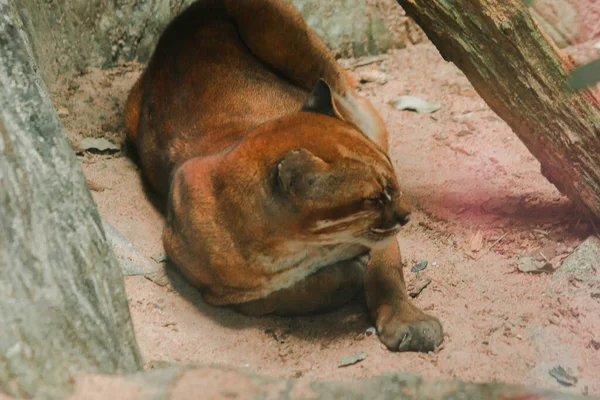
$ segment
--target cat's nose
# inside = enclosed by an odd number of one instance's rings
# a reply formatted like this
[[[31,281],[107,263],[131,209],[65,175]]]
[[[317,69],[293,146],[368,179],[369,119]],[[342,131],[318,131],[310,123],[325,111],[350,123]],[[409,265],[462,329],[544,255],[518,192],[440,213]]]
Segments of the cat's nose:
[[[395,218],[398,223],[403,226],[407,224],[409,222],[410,218],[410,212],[401,212],[403,213],[396,212],[395,214]]]

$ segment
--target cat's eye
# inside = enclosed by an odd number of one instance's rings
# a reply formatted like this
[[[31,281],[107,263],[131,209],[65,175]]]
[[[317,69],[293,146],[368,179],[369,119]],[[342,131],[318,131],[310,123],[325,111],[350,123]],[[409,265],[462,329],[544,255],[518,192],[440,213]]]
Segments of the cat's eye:
[[[385,197],[384,197],[383,193],[377,196],[371,197],[369,197],[364,200],[365,202],[366,203],[370,205],[382,204],[384,200]]]

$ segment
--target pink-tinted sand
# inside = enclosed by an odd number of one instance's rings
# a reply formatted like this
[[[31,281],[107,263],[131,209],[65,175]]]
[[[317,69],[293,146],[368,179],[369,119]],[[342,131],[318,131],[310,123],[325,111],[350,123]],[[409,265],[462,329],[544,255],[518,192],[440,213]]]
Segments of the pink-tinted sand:
[[[351,305],[330,314],[304,318],[249,318],[204,304],[198,293],[176,277],[172,288],[161,287],[142,277],[126,277],[126,286],[137,337],[148,369],[156,361],[220,363],[249,369],[264,375],[304,379],[354,379],[392,371],[415,371],[426,377],[457,378],[478,381],[496,380],[600,395],[600,351],[591,346],[591,339],[600,342],[600,300],[589,296],[596,289],[584,283],[548,275],[525,274],[515,270],[520,256],[542,252],[556,265],[595,229],[540,173],[540,166],[508,126],[486,106],[460,71],[451,64],[444,62],[431,44],[423,44],[394,52],[388,60],[356,70],[357,74],[376,67],[387,76],[387,84],[363,83],[362,92],[373,101],[389,127],[392,158],[405,191],[413,197],[418,210],[398,237],[407,267],[405,271],[408,282],[416,279],[409,266],[427,259],[425,273],[432,281],[414,302],[442,320],[446,334],[443,348],[438,354],[391,353],[373,336],[364,335],[371,322],[361,305]],[[137,167],[125,156],[87,155],[80,158],[101,214],[149,258],[163,252],[160,238],[163,220],[143,192]],[[122,109],[127,91],[139,73],[141,66],[131,64],[108,71],[91,70],[87,75],[66,80],[55,93],[55,101],[72,141],[77,142],[84,136],[106,137],[120,144],[123,138]],[[442,103],[442,109],[432,115],[395,110],[387,103],[403,93]],[[580,379],[573,388],[562,388],[547,371],[558,364]],[[360,352],[368,353],[365,360],[353,366],[338,368],[339,359]]]

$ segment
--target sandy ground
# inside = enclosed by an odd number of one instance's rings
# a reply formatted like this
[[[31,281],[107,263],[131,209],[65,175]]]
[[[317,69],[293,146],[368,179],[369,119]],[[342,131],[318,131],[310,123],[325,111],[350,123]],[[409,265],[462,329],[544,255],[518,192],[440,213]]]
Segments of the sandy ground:
[[[540,173],[540,166],[507,125],[488,108],[458,69],[443,61],[433,46],[427,43],[394,52],[387,60],[358,69],[357,74],[376,69],[387,79],[387,84],[364,83],[361,90],[378,107],[391,133],[391,154],[401,182],[418,207],[412,219],[398,237],[407,267],[405,271],[409,283],[418,277],[409,268],[417,262],[428,261],[428,267],[418,274],[432,280],[414,302],[442,320],[446,332],[444,346],[437,354],[390,353],[375,336],[366,333],[371,324],[361,304],[354,304],[329,314],[304,318],[250,318],[204,304],[199,294],[174,273],[172,288],[159,286],[140,276],[126,278],[127,292],[137,336],[148,369],[158,361],[182,363],[223,363],[271,376],[307,379],[354,379],[392,371],[416,371],[427,377],[458,378],[477,381],[497,380],[600,395],[600,350],[595,349],[592,340],[600,342],[600,300],[589,296],[596,289],[586,282],[544,274],[536,275],[521,273],[516,268],[520,256],[542,254],[556,266],[584,239],[594,233],[594,227]],[[120,152],[112,155],[84,154],[79,157],[101,214],[149,258],[163,254],[160,238],[163,219],[144,194],[137,167]],[[124,137],[122,110],[127,93],[142,67],[130,64],[109,71],[92,70],[85,75],[67,79],[55,94],[58,111],[74,144],[84,137],[104,137],[120,145]],[[443,108],[432,115],[396,110],[386,103],[405,93],[441,103]],[[571,389],[560,386],[547,372],[558,364],[579,379]],[[361,363],[342,368],[337,367],[341,358],[361,352],[368,354]]]

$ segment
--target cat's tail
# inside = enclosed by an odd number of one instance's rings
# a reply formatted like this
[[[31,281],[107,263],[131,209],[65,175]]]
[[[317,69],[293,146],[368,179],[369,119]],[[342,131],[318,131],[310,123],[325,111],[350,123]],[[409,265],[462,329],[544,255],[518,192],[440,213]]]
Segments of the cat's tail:
[[[137,138],[140,115],[141,102],[142,98],[142,82],[144,75],[142,75],[136,82],[130,91],[126,102],[124,111],[126,132],[129,142],[134,145],[137,145]]]

